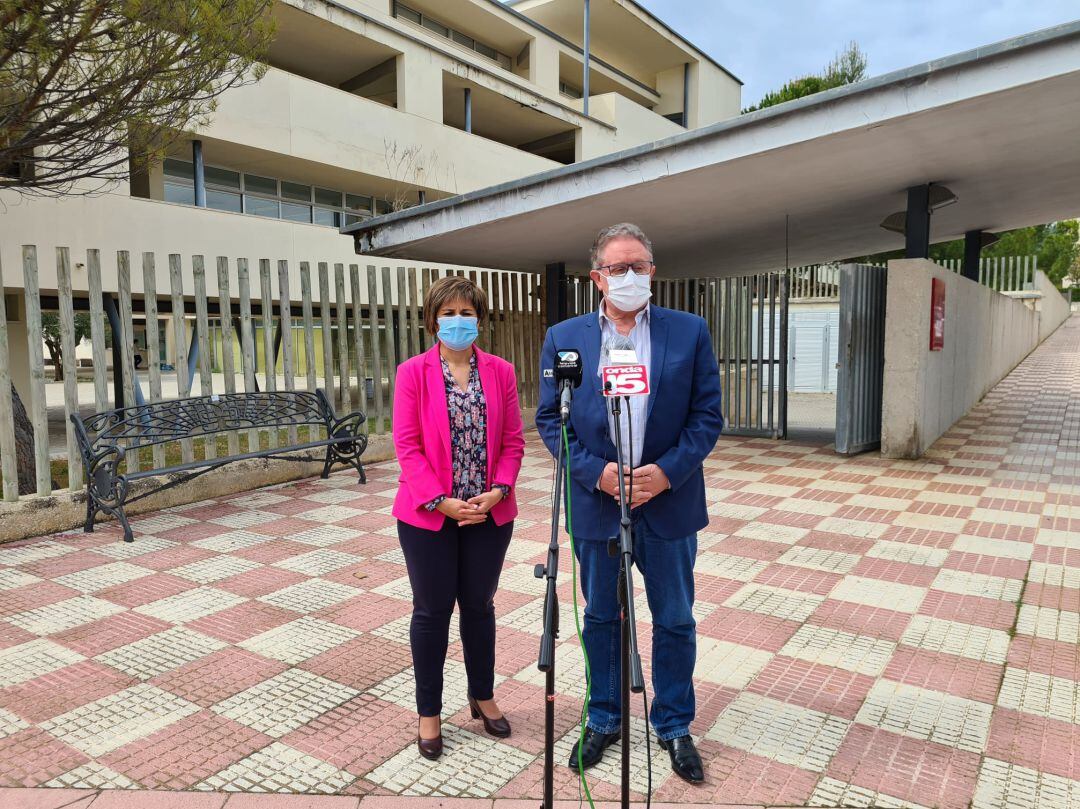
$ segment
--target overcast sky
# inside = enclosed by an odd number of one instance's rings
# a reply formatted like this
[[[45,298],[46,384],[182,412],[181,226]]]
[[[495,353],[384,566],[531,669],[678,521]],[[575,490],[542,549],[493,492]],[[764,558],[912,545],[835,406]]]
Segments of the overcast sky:
[[[820,70],[851,40],[856,41],[868,56],[870,75],[877,75],[1079,18],[1080,4],[1075,0],[810,0],[638,0],[641,4],[745,82],[742,97],[744,107],[757,102],[765,92],[776,89],[791,78]]]

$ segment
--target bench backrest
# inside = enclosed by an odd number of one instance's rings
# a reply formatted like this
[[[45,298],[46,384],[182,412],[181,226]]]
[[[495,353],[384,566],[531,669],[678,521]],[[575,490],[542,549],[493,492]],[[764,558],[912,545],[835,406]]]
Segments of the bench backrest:
[[[229,431],[257,428],[315,425],[329,428],[335,419],[333,409],[322,390],[223,394],[164,401],[100,412],[84,419],[77,414],[72,415],[78,438],[84,449],[94,452],[109,444],[117,444],[127,449],[132,449]]]

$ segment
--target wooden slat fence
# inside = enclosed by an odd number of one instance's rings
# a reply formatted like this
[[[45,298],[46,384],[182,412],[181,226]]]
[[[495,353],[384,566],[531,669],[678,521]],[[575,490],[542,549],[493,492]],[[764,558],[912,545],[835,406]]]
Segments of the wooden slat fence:
[[[120,389],[125,405],[238,390],[238,374],[246,391],[324,388],[340,414],[359,407],[368,414],[368,432],[386,435],[391,429],[396,365],[435,343],[424,327],[423,297],[435,281],[456,270],[428,267],[325,264],[313,264],[239,257],[143,253],[139,269],[133,272],[129,251],[110,256],[87,250],[84,275],[73,278],[73,262],[82,259],[59,247],[54,268],[38,267],[43,258],[33,244],[23,248],[23,318],[31,335],[41,335],[42,300],[57,301],[63,347],[65,446],[48,446],[49,418],[59,419],[58,409],[47,411],[45,392],[54,370],[45,366],[41,339],[28,338],[26,346],[9,344],[11,310],[0,301],[0,390],[10,386],[11,352],[28,355],[31,377],[28,390],[20,392],[35,434],[36,495],[49,495],[53,491],[51,460],[67,459],[70,488],[84,485],[80,458],[74,450],[69,414],[117,407],[113,357],[118,357],[123,381]],[[542,290],[538,276],[484,269],[469,273],[488,293],[492,312],[477,344],[510,360],[517,370],[522,407],[535,407],[543,333]],[[149,468],[285,441],[275,430],[247,430],[216,438],[186,440],[152,450],[127,451],[127,468]],[[19,498],[11,397],[0,394],[0,480],[5,501]],[[90,313],[89,352],[84,345],[76,359],[75,315]],[[105,315],[113,305],[120,315],[119,333],[114,333]],[[39,278],[57,278],[56,290],[39,291]],[[80,394],[78,382],[93,378],[93,395]],[[110,341],[120,341],[115,355]]]

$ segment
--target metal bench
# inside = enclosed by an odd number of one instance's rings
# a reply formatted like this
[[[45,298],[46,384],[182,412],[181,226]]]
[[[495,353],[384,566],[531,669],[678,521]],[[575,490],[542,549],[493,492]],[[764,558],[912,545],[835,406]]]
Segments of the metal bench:
[[[83,531],[92,532],[98,512],[114,517],[122,524],[125,542],[134,541],[124,506],[236,461],[260,458],[309,462],[323,460],[322,478],[326,478],[334,464],[347,464],[357,470],[361,484],[367,482],[361,459],[369,439],[359,430],[367,417],[357,410],[339,419],[323,390],[307,391],[259,392],[213,395],[158,402],[104,411],[84,419],[77,413],[71,415],[87,478],[87,513]],[[327,436],[316,440],[177,464],[161,468],[120,472],[126,453],[161,444],[231,431],[302,426],[324,427]],[[157,476],[169,476],[162,484],[128,498],[129,482]],[[323,457],[292,454],[319,448],[326,448]]]

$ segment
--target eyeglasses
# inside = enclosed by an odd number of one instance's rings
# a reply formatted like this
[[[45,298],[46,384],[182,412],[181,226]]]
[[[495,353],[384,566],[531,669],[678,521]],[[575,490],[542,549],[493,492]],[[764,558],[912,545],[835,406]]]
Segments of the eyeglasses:
[[[646,275],[652,270],[655,265],[652,261],[639,261],[631,263],[617,263],[596,268],[600,272],[606,276],[615,277],[622,277],[629,271],[633,272],[637,275]]]

